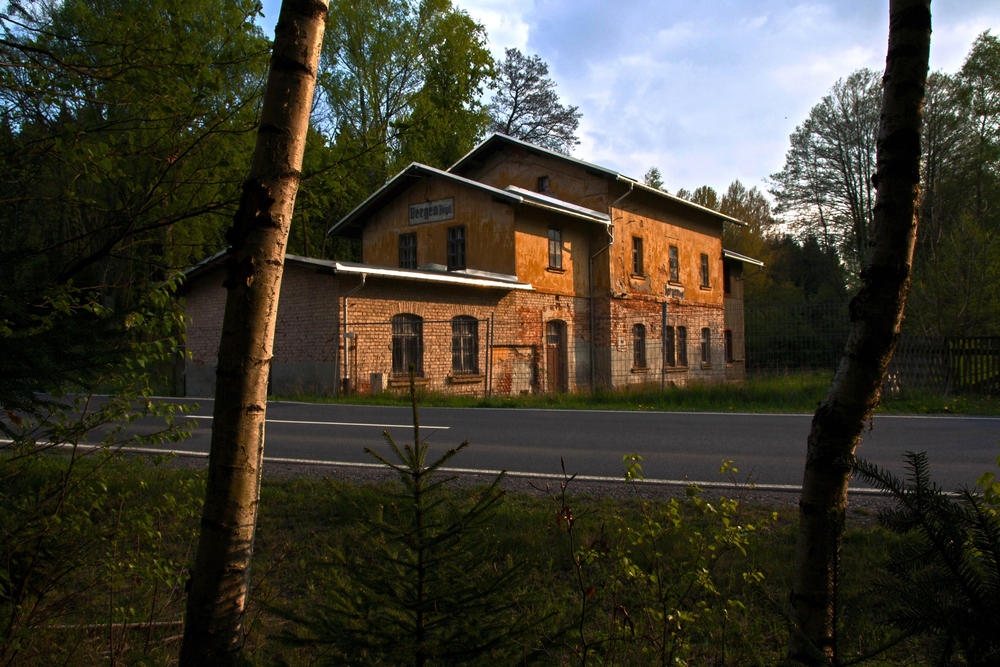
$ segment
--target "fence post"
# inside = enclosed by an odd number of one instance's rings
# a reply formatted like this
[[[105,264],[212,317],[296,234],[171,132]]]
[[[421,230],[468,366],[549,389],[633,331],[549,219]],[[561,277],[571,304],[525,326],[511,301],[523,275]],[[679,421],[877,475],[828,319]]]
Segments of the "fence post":
[[[492,398],[493,392],[493,362],[494,364],[493,354],[495,330],[495,312],[491,312],[489,322],[489,335],[487,343],[488,349],[488,387],[487,389],[489,398]]]
[[[666,358],[666,338],[667,316],[668,305],[666,301],[662,302],[661,315],[661,368],[660,372],[661,382],[661,393],[665,392]]]

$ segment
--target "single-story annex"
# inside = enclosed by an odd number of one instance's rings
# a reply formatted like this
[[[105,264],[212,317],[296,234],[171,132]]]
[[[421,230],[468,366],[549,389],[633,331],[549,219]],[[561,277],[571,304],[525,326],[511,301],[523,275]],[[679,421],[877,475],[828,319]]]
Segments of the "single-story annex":
[[[653,188],[613,171],[501,135],[492,135],[446,171],[413,162],[331,228],[329,233],[361,240],[362,263],[286,256],[271,374],[271,394],[373,392],[407,386],[411,365],[421,386],[440,392],[502,395],[644,385],[658,386],[737,381],[745,377],[742,283],[745,267],[762,263],[722,248],[722,226],[742,222]],[[225,295],[221,253],[187,271],[185,293],[188,359],[184,373],[187,396],[214,394],[215,366]]]

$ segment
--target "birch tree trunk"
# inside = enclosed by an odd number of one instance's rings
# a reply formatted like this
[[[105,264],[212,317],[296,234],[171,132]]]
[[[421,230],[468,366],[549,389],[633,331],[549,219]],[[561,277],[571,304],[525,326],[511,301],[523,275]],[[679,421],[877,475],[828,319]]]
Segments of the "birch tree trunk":
[[[298,185],[328,4],[327,0],[284,0],[279,15],[253,158],[233,225],[227,233],[228,253],[225,286],[228,291],[218,358],[216,393],[208,481],[197,554],[188,595],[180,665],[231,665],[241,645],[263,456],[266,395],[285,249]]]
[[[878,137],[876,173],[873,180],[877,188],[870,263],[861,271],[862,287],[850,304],[851,334],[831,388],[814,415],[809,436],[800,507],[795,579],[791,599],[792,630],[789,657],[806,665],[820,665],[836,659],[836,577],[846,506],[850,463],[866,423],[880,399],[881,384],[899,334],[905,300],[909,288],[913,251],[916,237],[921,127],[931,31],[930,0],[890,0],[888,49]]]

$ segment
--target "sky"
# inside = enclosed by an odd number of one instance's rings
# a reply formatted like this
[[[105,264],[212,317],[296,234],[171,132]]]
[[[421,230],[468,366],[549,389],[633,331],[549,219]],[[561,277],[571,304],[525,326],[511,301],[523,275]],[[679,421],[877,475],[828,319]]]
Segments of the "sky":
[[[860,68],[884,68],[888,26],[888,0],[700,0],[452,0],[487,29],[490,50],[499,58],[512,46],[546,61],[562,102],[577,106],[582,113],[576,157],[639,179],[652,166],[659,168],[667,191],[709,185],[722,192],[734,179],[766,191],[766,177],[782,169],[790,135],[837,80]],[[1000,34],[1000,0],[937,0],[932,5],[931,69],[954,73],[961,66],[976,36],[987,29]],[[279,0],[264,1],[264,29],[272,32]]]

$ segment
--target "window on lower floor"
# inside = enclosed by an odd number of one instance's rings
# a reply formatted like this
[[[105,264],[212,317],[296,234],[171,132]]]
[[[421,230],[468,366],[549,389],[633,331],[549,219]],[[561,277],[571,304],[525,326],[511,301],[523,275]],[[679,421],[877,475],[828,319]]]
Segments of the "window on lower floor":
[[[668,326],[664,328],[664,338],[663,342],[664,348],[664,364],[668,367],[672,367],[676,365],[675,343],[675,331],[673,326]]]
[[[688,366],[687,341],[687,332],[686,327],[680,326],[677,329],[677,363],[681,366]]]
[[[711,364],[711,328],[702,328],[701,333],[701,362],[704,364]]]
[[[733,342],[733,334],[732,330],[726,329],[724,332],[725,354],[725,359],[726,363],[733,363],[734,359]]]
[[[633,349],[633,368],[638,369],[645,369],[647,366],[646,349],[646,327],[642,324],[635,324],[632,329]]]
[[[462,226],[448,228],[447,233],[447,266],[449,270],[458,270],[466,268],[466,228]]]
[[[478,338],[478,319],[466,316],[452,318],[452,372],[457,375],[475,375],[479,374],[478,359],[479,355]]]
[[[392,375],[399,377],[408,377],[412,365],[417,377],[423,377],[423,339],[422,335],[423,321],[421,317],[410,314],[402,314],[392,317]]]

